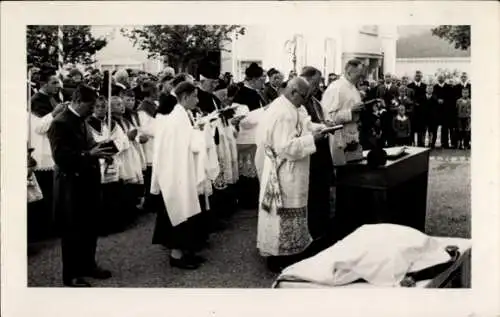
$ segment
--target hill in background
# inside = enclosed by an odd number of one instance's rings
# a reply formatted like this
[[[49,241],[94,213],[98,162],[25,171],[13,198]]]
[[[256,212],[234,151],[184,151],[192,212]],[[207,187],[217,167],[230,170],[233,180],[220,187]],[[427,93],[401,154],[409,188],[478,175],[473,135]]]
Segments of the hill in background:
[[[400,27],[398,30],[400,37],[397,41],[397,58],[414,58],[447,57],[470,57],[470,48],[466,50],[455,49],[453,44],[450,43],[445,40],[432,35],[431,30],[432,26],[417,26],[413,27],[408,26],[404,27]]]

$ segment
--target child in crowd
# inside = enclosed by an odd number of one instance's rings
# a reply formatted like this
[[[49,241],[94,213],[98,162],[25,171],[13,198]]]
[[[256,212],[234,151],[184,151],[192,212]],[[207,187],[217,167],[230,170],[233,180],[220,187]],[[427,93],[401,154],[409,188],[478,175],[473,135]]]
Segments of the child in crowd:
[[[111,233],[119,231],[121,228],[116,220],[120,217],[121,209],[120,200],[115,198],[120,195],[121,184],[119,182],[119,166],[120,160],[115,157],[107,160],[100,158],[101,176],[101,190],[102,194],[100,204],[100,213],[101,217],[99,223],[98,230],[100,235],[105,236]],[[107,99],[103,96],[99,96],[96,102],[92,116],[87,119],[89,129],[93,137],[96,142],[103,142],[110,139],[110,133],[107,121]],[[120,144],[115,142],[119,150]]]
[[[140,130],[140,120],[137,112],[135,109],[135,95],[133,90],[125,90],[120,93],[120,96],[124,104],[125,111],[122,119],[129,136],[129,140],[131,147],[130,151],[134,152],[133,157],[135,163],[134,168],[140,177],[137,177],[136,181],[134,181],[134,197],[138,197],[138,208],[141,209],[144,196],[144,175],[147,167],[147,163],[144,151],[143,144],[147,141],[147,137],[142,136],[138,133]]]
[[[414,117],[413,115],[414,103],[408,93],[408,89],[405,85],[401,85],[399,88],[399,103],[400,107],[401,105],[405,107],[405,114],[408,118],[410,122],[410,126],[414,127]],[[410,131],[409,140],[408,144],[406,145],[413,145],[415,142],[413,135],[413,131]]]
[[[360,120],[360,142],[363,150],[370,150],[379,147],[384,147],[381,143],[382,130],[381,123],[381,115],[386,109],[382,110],[378,102],[373,102],[366,107],[361,113]]]
[[[120,162],[119,167],[119,177],[122,184],[122,195],[119,196],[122,201],[124,207],[122,220],[127,224],[137,215],[137,186],[143,184],[143,180],[141,163],[139,155],[133,145],[131,141],[135,140],[138,131],[124,119],[125,107],[122,99],[118,96],[111,96],[111,103],[112,120],[111,129],[111,139],[117,143],[117,147],[121,150],[116,156]]]
[[[393,127],[395,134],[395,142],[397,146],[411,145],[410,144],[411,141],[410,138],[411,125],[409,117],[406,114],[406,108],[404,105],[400,104],[398,108],[398,114],[394,117],[393,122]]]
[[[471,125],[471,101],[469,97],[469,90],[466,88],[462,88],[462,97],[459,99],[457,101],[458,129],[459,138],[458,141],[460,149],[470,149]]]

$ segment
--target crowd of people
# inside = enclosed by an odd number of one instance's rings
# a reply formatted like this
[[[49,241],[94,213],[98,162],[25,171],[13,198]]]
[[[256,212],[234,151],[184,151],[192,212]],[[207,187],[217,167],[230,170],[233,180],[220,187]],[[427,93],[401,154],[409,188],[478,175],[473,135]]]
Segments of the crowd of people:
[[[326,85],[319,69],[305,66],[299,74],[291,71],[286,82],[284,74],[273,68],[266,71],[255,63],[246,68],[244,82],[234,83],[230,73],[220,75],[218,67],[210,62],[202,63],[198,70],[199,79],[187,73],[177,73],[170,66],[157,75],[123,69],[112,73],[89,68],[85,74],[75,69],[61,82],[54,69],[48,67],[34,72],[30,93],[30,139],[28,153],[28,224],[29,240],[37,239],[38,229],[54,228],[43,219],[55,220],[55,230],[62,237],[63,281],[66,286],[81,287],[91,286],[83,277],[109,278],[112,273],[99,267],[95,259],[97,237],[124,230],[142,213],[157,213],[157,218],[152,242],[167,247],[171,266],[184,269],[196,269],[206,261],[198,252],[208,247],[210,234],[224,228],[231,215],[242,209],[259,210],[257,249],[267,258],[270,270],[278,270],[304,256],[314,242],[324,240],[328,235],[331,209],[330,190],[334,180],[334,166],[339,164],[335,150],[369,149],[375,145],[388,146],[399,144],[424,146],[424,133],[430,133],[430,147],[434,147],[437,125],[442,127],[441,144],[444,148],[454,147],[470,147],[470,86],[464,73],[461,83],[452,87],[439,75],[435,84],[421,82],[422,74],[418,71],[412,84],[405,78],[398,82],[388,74],[381,83],[365,82],[363,64],[355,60],[348,62],[342,76],[330,74]],[[342,124],[342,131],[331,132],[327,128]]]
[[[378,142],[385,146],[406,145],[435,148],[438,127],[441,127],[441,148],[470,149],[471,98],[471,87],[466,73],[462,74],[458,83],[454,83],[441,74],[437,75],[436,82],[426,83],[422,81],[422,72],[417,71],[412,82],[405,76],[399,80],[388,74],[377,83],[364,81],[359,83],[359,88],[362,93],[364,101],[380,99],[382,102],[370,104],[370,109],[362,120],[361,136],[363,147],[368,149],[373,147],[374,143]],[[430,140],[426,145],[425,139]]]

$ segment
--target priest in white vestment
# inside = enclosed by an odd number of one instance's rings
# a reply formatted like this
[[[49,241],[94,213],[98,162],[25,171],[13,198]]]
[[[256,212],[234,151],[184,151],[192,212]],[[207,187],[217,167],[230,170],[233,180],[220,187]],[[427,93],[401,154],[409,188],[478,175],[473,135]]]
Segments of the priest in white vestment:
[[[363,74],[364,70],[363,64],[358,60],[350,60],[345,67],[345,73],[337,80],[329,85],[323,96],[321,103],[326,119],[336,124],[344,126],[342,130],[337,131],[334,135],[330,137],[330,145],[334,166],[344,166],[347,162],[362,159],[362,149],[359,140],[359,132],[358,127],[359,115],[362,105],[361,95],[356,86]]]
[[[151,194],[161,196],[163,205],[158,214],[157,224],[153,241],[158,240],[160,234],[164,245],[171,250],[170,262],[172,266],[184,269],[197,269],[205,259],[193,254],[196,247],[196,230],[194,226],[193,217],[199,214],[201,210],[198,194],[198,180],[203,178],[197,176],[197,168],[195,158],[201,151],[206,151],[205,134],[195,123],[191,111],[198,104],[197,89],[191,82],[183,82],[176,87],[175,92],[178,102],[170,114],[158,114],[156,118],[152,168]]]
[[[310,156],[316,151],[315,140],[326,137],[320,132],[324,125],[313,125],[303,105],[307,100],[309,85],[303,78],[298,77],[289,81],[284,94],[273,101],[268,109],[259,129],[257,145],[260,151],[264,151],[265,155],[260,186],[257,243],[257,247],[261,255],[268,258],[268,265],[271,270],[278,270],[298,260],[302,253],[308,248],[312,241],[308,228],[307,216],[308,189]]]

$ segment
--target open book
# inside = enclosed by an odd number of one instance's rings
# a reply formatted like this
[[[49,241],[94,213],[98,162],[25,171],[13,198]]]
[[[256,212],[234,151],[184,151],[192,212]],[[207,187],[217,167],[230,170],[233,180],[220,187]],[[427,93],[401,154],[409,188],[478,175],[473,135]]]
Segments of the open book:
[[[386,151],[388,160],[389,159],[395,159],[399,158],[403,156],[407,153],[406,151],[407,147],[405,146],[401,146],[403,147],[397,147],[385,148],[384,150]]]
[[[328,127],[327,127],[321,130],[322,135],[323,134],[328,133],[334,133],[335,131],[343,129],[343,125],[334,125],[336,126]]]

